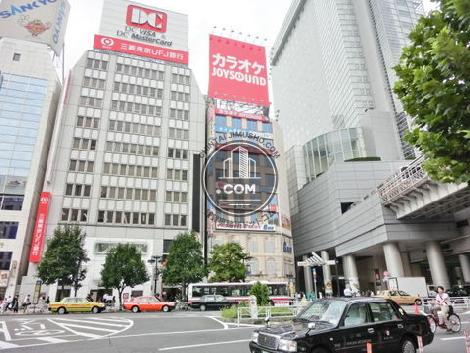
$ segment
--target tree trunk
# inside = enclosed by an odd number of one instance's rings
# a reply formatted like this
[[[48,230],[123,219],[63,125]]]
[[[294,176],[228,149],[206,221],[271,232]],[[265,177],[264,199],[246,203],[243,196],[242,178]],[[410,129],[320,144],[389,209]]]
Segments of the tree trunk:
[[[123,288],[118,288],[119,296],[119,311],[122,311],[122,295],[125,288],[125,287]]]
[[[74,297],[77,297],[78,286],[74,286]]]
[[[64,291],[65,287],[64,289],[65,285],[63,283],[61,286],[61,293],[59,299],[60,302],[63,298],[64,296]]]

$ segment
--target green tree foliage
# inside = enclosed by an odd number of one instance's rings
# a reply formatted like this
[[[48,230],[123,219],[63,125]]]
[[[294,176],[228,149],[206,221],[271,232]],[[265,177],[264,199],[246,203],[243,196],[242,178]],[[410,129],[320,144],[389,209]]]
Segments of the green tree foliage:
[[[246,269],[243,261],[248,258],[248,254],[244,252],[241,246],[236,243],[228,243],[223,245],[217,245],[213,248],[209,265],[209,270],[215,273],[211,276],[210,280],[215,282],[220,281],[226,281],[233,282],[244,281],[246,277]]]
[[[439,9],[420,19],[410,36],[411,44],[403,50],[400,63],[395,69],[399,79],[396,83],[394,90],[401,100],[407,113],[414,119],[413,130],[407,135],[407,140],[422,151],[427,159],[423,167],[433,179],[443,182],[470,182],[470,78],[470,0],[442,0]]]
[[[183,298],[186,298],[186,289],[188,284],[200,281],[203,277],[207,275],[207,271],[204,265],[204,261],[202,253],[202,248],[201,244],[194,233],[188,233],[180,233],[173,242],[170,247],[165,269],[162,271],[163,275],[163,282],[170,285],[181,285],[183,290]]]
[[[118,244],[117,246],[109,250],[106,256],[105,263],[101,271],[101,278],[103,286],[107,288],[114,288],[118,290],[119,294],[119,307],[122,308],[122,294],[126,287],[133,287],[149,280],[144,261],[142,260],[141,253],[134,244]]]
[[[76,296],[78,290],[81,286],[81,281],[83,281],[86,275],[86,269],[82,267],[89,259],[84,248],[84,242],[86,235],[79,226],[56,227],[53,236],[48,242],[47,249],[38,267],[38,277],[46,284],[52,284],[58,281],[61,287],[63,296],[65,286],[70,284],[74,289],[74,295]]]
[[[248,295],[252,295],[256,297],[257,303],[259,305],[265,305],[269,304],[270,301],[269,296],[269,290],[268,286],[259,282],[256,282],[251,288]]]

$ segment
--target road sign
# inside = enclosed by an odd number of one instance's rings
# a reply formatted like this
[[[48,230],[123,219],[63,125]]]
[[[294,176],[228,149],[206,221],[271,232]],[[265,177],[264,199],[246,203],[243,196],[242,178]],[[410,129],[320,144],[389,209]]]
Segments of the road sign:
[[[336,260],[328,260],[327,262],[326,260],[326,265],[332,266],[336,265]]]
[[[297,266],[302,267],[306,267],[311,266],[309,262],[305,261],[298,261],[297,264]]]

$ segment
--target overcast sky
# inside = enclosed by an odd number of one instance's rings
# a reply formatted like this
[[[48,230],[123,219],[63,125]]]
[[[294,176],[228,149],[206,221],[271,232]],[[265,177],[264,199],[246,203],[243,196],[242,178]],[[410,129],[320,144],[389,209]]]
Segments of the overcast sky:
[[[134,0],[141,3],[186,14],[189,16],[189,53],[190,67],[194,72],[202,92],[206,94],[207,88],[208,62],[208,37],[209,33],[232,36],[235,32],[238,39],[271,46],[279,31],[285,15],[292,0],[138,0]],[[93,35],[98,32],[103,0],[69,0],[71,8],[65,42],[66,46],[65,63],[66,69],[71,68],[81,56],[85,50],[92,49],[93,43]],[[425,8],[430,8],[430,0],[425,0]]]

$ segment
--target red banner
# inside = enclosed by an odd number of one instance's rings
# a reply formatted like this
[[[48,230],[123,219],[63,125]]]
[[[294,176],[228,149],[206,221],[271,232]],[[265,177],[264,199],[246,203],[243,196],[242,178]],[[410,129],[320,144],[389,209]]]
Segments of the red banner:
[[[95,35],[94,40],[94,49],[109,50],[119,52],[166,61],[184,64],[188,64],[188,52],[179,50],[176,50],[130,41],[117,38],[99,35]]]
[[[209,61],[209,84],[208,95],[209,97],[264,106],[269,106],[269,101],[267,71],[266,57],[265,48],[263,47],[227,38],[212,35],[210,36]]]
[[[33,263],[39,263],[41,259],[44,244],[44,240],[46,232],[46,224],[48,212],[49,203],[51,196],[50,192],[41,192],[40,199],[37,212],[35,225],[32,237],[31,248],[30,252],[29,261]]]

